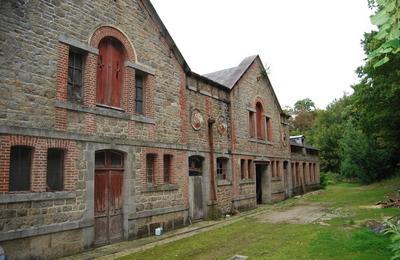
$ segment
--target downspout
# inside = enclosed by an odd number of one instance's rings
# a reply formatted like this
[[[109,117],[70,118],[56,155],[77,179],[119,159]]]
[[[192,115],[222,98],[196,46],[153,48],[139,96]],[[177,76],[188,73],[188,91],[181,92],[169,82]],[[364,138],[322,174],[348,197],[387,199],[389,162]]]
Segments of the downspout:
[[[211,194],[211,200],[213,203],[216,202],[217,198],[216,188],[215,177],[214,155],[214,149],[213,130],[213,124],[215,123],[215,119],[213,118],[209,118],[208,121],[208,137],[209,141],[210,157],[210,174]]]

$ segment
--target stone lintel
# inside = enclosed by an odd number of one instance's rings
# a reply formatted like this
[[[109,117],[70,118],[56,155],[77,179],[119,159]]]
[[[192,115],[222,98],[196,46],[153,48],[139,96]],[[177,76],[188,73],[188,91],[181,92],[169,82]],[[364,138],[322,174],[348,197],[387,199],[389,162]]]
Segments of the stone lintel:
[[[81,42],[75,39],[64,35],[60,35],[59,38],[59,42],[65,43],[66,44],[72,47],[88,52],[92,53],[96,55],[99,55],[99,50],[96,48],[92,47],[87,44]]]
[[[153,68],[149,67],[146,65],[139,63],[135,63],[130,61],[126,61],[125,64],[126,67],[132,68],[136,70],[140,71],[147,74],[154,75],[156,74],[156,70]]]

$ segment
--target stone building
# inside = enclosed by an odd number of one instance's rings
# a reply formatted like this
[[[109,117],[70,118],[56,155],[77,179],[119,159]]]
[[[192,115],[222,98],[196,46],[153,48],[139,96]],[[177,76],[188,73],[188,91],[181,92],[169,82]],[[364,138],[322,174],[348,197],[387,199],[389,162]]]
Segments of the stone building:
[[[291,142],[288,133],[287,114],[283,113],[259,56],[248,57],[236,67],[205,75],[199,75],[191,70],[149,0],[99,0],[95,1],[75,0],[5,0],[0,2],[0,244],[10,258],[25,257],[56,258],[94,247],[126,239],[134,239],[153,234],[155,228],[161,226],[166,230],[178,228],[193,221],[221,214],[255,208],[257,204],[275,202],[319,186],[319,163],[317,150],[302,143]]]

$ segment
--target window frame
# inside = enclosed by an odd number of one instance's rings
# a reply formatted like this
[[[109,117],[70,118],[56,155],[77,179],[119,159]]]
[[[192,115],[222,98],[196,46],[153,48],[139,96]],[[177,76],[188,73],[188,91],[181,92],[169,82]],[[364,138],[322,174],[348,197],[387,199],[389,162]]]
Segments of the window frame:
[[[47,153],[47,160],[46,179],[46,191],[51,192],[64,190],[65,163],[66,153],[65,149],[57,148],[48,148]],[[59,188],[50,187],[49,182],[49,177],[51,173],[49,171],[49,157],[50,151],[59,152],[61,152],[61,161],[59,167],[60,167],[59,172],[60,170],[60,176],[58,176],[60,183]]]
[[[34,148],[30,146],[22,145],[15,145],[10,148],[10,157],[9,162],[10,160],[9,171],[9,176],[8,191],[13,193],[24,192],[30,192],[32,188],[32,172],[33,160]],[[28,170],[27,175],[29,176],[22,176],[26,178],[27,184],[24,184],[28,187],[19,188],[17,183],[18,182],[14,183],[13,182],[18,180],[19,182],[21,180],[21,176],[13,177],[12,176],[17,174],[22,175],[21,173],[17,173],[13,174],[13,171],[21,171],[21,169],[18,169],[21,165],[21,157],[17,158],[15,158],[16,155],[13,156],[13,152],[16,153],[15,149],[25,149],[28,154],[26,159],[30,161],[26,162]],[[16,163],[15,160],[19,160]],[[14,169],[16,167],[18,168]],[[19,185],[21,185],[20,182]]]
[[[146,180],[147,184],[153,185],[155,184],[155,180],[156,164],[157,154],[152,153],[148,153],[147,155],[146,153]],[[150,172],[151,170],[151,174]],[[150,178],[151,176],[151,180]]]
[[[227,180],[228,174],[228,163],[229,159],[225,157],[218,157],[216,160],[216,174],[217,180]]]
[[[139,115],[144,115],[145,109],[144,110],[145,91],[145,75],[137,71],[135,77],[135,113]],[[141,99],[138,98],[138,90],[141,90]],[[137,83],[141,81],[141,85]],[[140,107],[139,105],[140,103]]]
[[[75,103],[82,104],[84,99],[83,92],[84,84],[85,62],[85,58],[86,60],[87,53],[77,50],[76,48],[70,47],[68,55],[67,74],[67,101]],[[80,86],[75,84],[75,71],[80,71],[81,76],[80,77],[80,81],[81,85]],[[73,95],[75,86],[79,86],[80,90],[79,92],[80,94],[80,98],[78,99],[73,98]],[[78,54],[81,58],[81,66],[80,68],[76,67],[76,59],[75,59]],[[70,82],[70,70],[74,71],[73,72],[72,77],[72,82]],[[74,60],[72,67],[70,64],[71,60],[71,56],[73,56]]]
[[[172,182],[172,169],[173,155],[169,154],[164,154],[163,157],[163,180],[165,184],[171,184]]]

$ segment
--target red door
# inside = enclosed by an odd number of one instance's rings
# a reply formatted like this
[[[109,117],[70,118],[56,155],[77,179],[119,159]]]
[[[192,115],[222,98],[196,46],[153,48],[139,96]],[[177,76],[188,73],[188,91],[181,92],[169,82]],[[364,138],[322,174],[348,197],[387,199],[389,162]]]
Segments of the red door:
[[[123,239],[122,196],[123,172],[123,155],[120,153],[112,151],[101,151],[96,153],[95,188],[95,245],[106,244]]]
[[[97,75],[97,103],[118,108],[121,107],[121,94],[123,81],[124,55],[123,47],[121,43],[115,39],[111,38],[106,38],[100,42],[99,47],[99,53]]]

